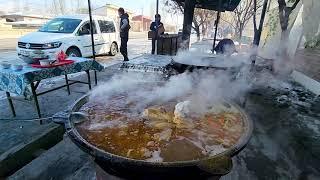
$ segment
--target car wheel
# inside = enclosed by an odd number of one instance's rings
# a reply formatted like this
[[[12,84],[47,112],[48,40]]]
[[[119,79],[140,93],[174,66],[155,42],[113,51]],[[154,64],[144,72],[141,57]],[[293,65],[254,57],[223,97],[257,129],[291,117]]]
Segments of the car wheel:
[[[82,57],[82,56],[79,50],[75,48],[72,48],[68,49],[66,53],[68,57]]]
[[[118,47],[116,43],[112,43],[110,48],[109,55],[114,56],[118,53]]]

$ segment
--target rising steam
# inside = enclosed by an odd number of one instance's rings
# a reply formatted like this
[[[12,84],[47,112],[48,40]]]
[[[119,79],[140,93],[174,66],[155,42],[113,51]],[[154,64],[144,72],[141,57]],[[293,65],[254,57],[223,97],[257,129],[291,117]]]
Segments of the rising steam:
[[[191,101],[193,111],[198,112],[202,112],[206,111],[207,106],[223,99],[236,99],[243,96],[251,88],[251,83],[248,79],[247,75],[248,69],[240,67],[244,61],[242,55],[237,62],[236,57],[228,57],[228,65],[237,66],[238,73],[232,73],[225,71],[199,70],[194,72],[190,72],[174,76],[160,84],[150,83],[151,82],[157,82],[161,81],[161,77],[155,74],[147,74],[128,72],[124,72],[117,74],[110,80],[92,91],[91,95],[91,99],[95,101],[107,101],[109,97],[110,97],[116,93],[124,93],[128,94],[128,102],[137,102],[137,107],[145,107],[152,102],[163,103],[179,98],[184,98],[187,100]],[[187,61],[194,62],[200,55],[194,56],[183,54],[176,57]]]

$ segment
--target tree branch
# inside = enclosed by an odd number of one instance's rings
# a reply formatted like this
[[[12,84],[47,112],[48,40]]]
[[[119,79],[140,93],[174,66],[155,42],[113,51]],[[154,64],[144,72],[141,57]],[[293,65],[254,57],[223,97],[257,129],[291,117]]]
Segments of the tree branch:
[[[234,29],[237,28],[233,25],[234,24],[230,22],[226,20],[225,20],[222,18],[219,19],[227,23],[233,27]]]
[[[301,0],[296,0],[292,7],[290,8],[292,12],[293,9],[294,10],[300,1]]]
[[[257,12],[257,0],[254,0],[254,9],[253,20],[254,30],[256,33],[257,29],[256,14]]]
[[[278,0],[279,7],[286,7],[286,3],[285,0]]]

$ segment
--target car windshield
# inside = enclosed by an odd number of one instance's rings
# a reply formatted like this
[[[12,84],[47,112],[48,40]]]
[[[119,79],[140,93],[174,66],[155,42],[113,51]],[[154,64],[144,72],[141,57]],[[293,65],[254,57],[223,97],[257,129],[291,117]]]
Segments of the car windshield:
[[[59,18],[56,18],[50,21],[38,30],[41,32],[59,33],[73,33],[80,23],[82,21],[79,19]]]

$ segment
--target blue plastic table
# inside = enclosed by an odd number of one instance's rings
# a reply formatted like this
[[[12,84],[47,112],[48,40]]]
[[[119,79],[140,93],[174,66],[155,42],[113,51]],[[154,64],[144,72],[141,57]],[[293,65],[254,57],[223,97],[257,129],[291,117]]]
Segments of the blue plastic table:
[[[91,91],[91,85],[90,70],[101,71],[105,68],[101,64],[94,60],[85,58],[75,58],[68,58],[70,59],[76,61],[72,64],[49,68],[34,68],[28,65],[26,65],[22,71],[15,71],[12,69],[0,69],[0,90],[6,92],[7,97],[13,116],[16,116],[15,110],[12,101],[14,98],[10,96],[10,92],[24,97],[29,100],[34,100],[37,112],[39,117],[41,117],[41,114],[38,99],[37,97],[52,91],[66,87],[70,95],[70,85],[77,83],[89,84],[89,88]],[[66,84],[62,86],[57,87],[44,92],[37,93],[36,91],[38,86],[42,80],[59,76],[65,75]],[[87,72],[88,82],[69,80],[67,74],[79,73],[77,72]],[[95,75],[95,83],[97,83],[97,79]]]

